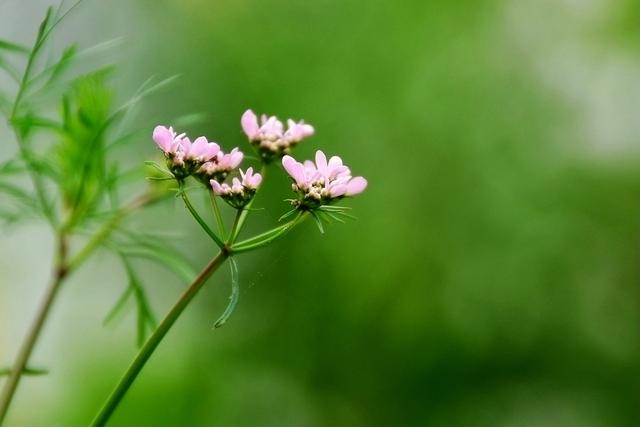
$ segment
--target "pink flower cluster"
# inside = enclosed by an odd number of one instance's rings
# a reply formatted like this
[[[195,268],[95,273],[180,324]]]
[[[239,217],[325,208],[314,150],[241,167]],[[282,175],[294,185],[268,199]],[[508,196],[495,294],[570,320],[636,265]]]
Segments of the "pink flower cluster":
[[[257,147],[262,157],[266,161],[270,161],[285,154],[290,153],[291,148],[304,139],[314,134],[314,128],[310,125],[303,122],[305,121],[296,122],[291,119],[287,119],[287,129],[285,130],[282,122],[275,116],[267,116],[263,114],[259,121],[255,113],[251,110],[247,110],[241,117],[241,121],[242,129],[249,139],[251,143]]]
[[[307,210],[321,209],[327,211],[331,208],[334,212],[339,208],[326,206],[337,200],[357,195],[367,188],[367,180],[360,176],[353,177],[351,171],[337,155],[328,159],[322,151],[316,151],[315,162],[308,160],[300,163],[288,154],[293,146],[305,138],[314,134],[314,128],[310,125],[288,119],[288,129],[274,116],[268,117],[263,115],[259,123],[257,117],[250,109],[242,115],[241,125],[252,144],[257,146],[264,164],[282,155],[282,165],[294,182],[292,187],[299,197],[291,202],[296,209]],[[217,143],[208,141],[203,135],[192,142],[184,133],[178,134],[171,127],[157,126],[153,133],[153,139],[165,155],[168,167],[179,182],[192,176],[211,188],[214,194],[221,197],[229,204],[238,209],[242,209],[250,202],[262,180],[262,176],[249,167],[245,172],[239,170],[240,177],[234,177],[229,184],[224,182],[228,175],[239,166],[245,155],[237,148],[225,154]]]
[[[220,183],[214,179],[209,181],[214,193],[222,198],[233,207],[240,209],[247,205],[255,193],[262,180],[262,176],[258,173],[254,173],[253,168],[249,167],[245,173],[241,169],[239,170],[241,177],[233,177],[231,185],[224,183]]]
[[[283,157],[282,162],[284,169],[294,179],[293,190],[299,194],[300,199],[293,201],[294,206],[308,209],[312,209],[344,197],[354,196],[364,191],[367,186],[367,180],[361,176],[353,177],[349,168],[344,165],[340,157],[334,156],[328,160],[323,152],[318,150],[315,157],[315,163],[309,160],[300,163],[292,157],[287,155]]]
[[[238,148],[234,148],[230,153],[226,154],[222,151],[219,151],[216,156],[206,162],[198,169],[197,174],[202,176],[205,180],[213,178],[221,183],[231,171],[239,166],[245,156]]]
[[[158,126],[153,130],[153,140],[164,153],[167,160],[167,165],[177,178],[182,179],[192,175],[207,183],[212,178],[222,181],[230,171],[236,168],[242,162],[244,155],[236,148],[226,155],[217,143],[208,141],[206,137],[200,136],[192,142],[185,133],[177,134],[172,127]]]

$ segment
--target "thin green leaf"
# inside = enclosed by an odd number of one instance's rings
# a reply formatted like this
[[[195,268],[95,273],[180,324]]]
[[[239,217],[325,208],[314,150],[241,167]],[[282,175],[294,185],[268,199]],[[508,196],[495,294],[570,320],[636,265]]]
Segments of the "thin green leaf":
[[[332,219],[339,222],[344,224],[346,222],[341,218],[336,215],[336,214],[329,212],[325,212],[323,213]]]
[[[40,39],[42,44],[47,39],[49,35],[57,25],[61,23],[75,8],[81,4],[85,0],[78,0],[59,17],[57,17],[59,12],[64,4],[62,2],[56,15],[57,19],[55,19],[52,25],[45,31]],[[48,12],[47,16],[50,16],[49,10]],[[52,10],[51,6],[49,9]],[[43,27],[46,28],[46,25]],[[47,21],[48,23],[48,18]]]
[[[345,212],[335,212],[332,214],[337,215],[338,215],[342,217],[347,218],[354,220],[357,220],[358,218],[352,215],[348,214]]]
[[[120,314],[121,314],[124,307],[129,298],[133,293],[133,289],[130,285],[125,290],[121,295],[105,317],[103,321],[103,325],[105,326],[111,323]]]
[[[193,113],[191,114],[184,115],[176,118],[172,121],[174,128],[185,128],[196,124],[205,123],[209,119],[209,115],[205,113]],[[245,159],[247,158],[245,155]]]
[[[151,78],[144,82],[140,89],[127,101],[122,105],[114,112],[114,116],[122,113],[129,109],[136,104],[146,97],[169,85],[179,77],[179,75],[173,75],[155,84],[151,85],[150,82]]]
[[[11,42],[1,39],[0,40],[0,50],[6,50],[6,51],[18,53],[23,54],[28,54],[30,51],[30,49],[24,46]]]
[[[312,210],[310,212],[319,230],[323,235],[324,233],[324,226],[323,226],[321,218],[318,215],[318,213]]]
[[[266,246],[292,229],[296,225],[306,217],[305,212],[299,212],[299,214],[296,218],[285,224],[268,231],[233,245],[231,250],[235,253],[240,253],[256,249],[260,247]]]
[[[136,258],[146,259],[154,262],[172,271],[182,279],[186,281],[191,281],[195,277],[196,273],[189,263],[185,261],[182,257],[168,250],[157,247],[150,248],[140,247],[135,248],[125,248],[121,250],[126,256]]]
[[[168,177],[172,178],[173,179],[174,178],[173,174],[153,161],[145,161],[144,164]]]
[[[285,219],[296,213],[299,210],[295,209],[292,209],[281,216],[278,220],[278,222],[280,222]]]
[[[46,375],[50,372],[46,369],[40,368],[36,368],[26,367],[22,370],[22,374],[24,375],[33,376],[37,376]],[[4,369],[0,369],[0,377],[9,375],[11,373],[11,369],[9,368],[2,368]]]
[[[155,326],[156,320],[151,310],[142,285],[132,266],[126,257],[125,254],[118,250],[116,250],[120,256],[124,266],[128,279],[128,287],[118,300],[113,308],[105,320],[105,324],[121,313],[127,301],[133,296],[135,300],[137,311],[136,324],[137,328],[136,341],[139,347],[143,344],[147,333],[147,329],[152,330]]]
[[[240,289],[239,284],[239,280],[238,267],[235,258],[231,257],[229,258],[231,273],[231,294],[229,299],[229,303],[225,310],[218,320],[214,324],[214,328],[218,328],[224,325],[234,311],[239,299]]]
[[[328,205],[323,205],[318,208],[318,209],[327,211],[338,212],[347,211],[352,209],[353,208],[344,206]]]
[[[0,192],[3,192],[22,204],[25,207],[31,209],[35,208],[37,206],[34,201],[32,195],[26,192],[19,187],[13,184],[5,182],[0,182]]]
[[[18,174],[23,172],[26,170],[24,165],[20,163],[17,159],[10,159],[0,165],[0,175],[6,176]]]
[[[7,61],[1,56],[0,57],[0,69],[5,71],[7,75],[9,75],[15,82],[19,84],[20,82],[20,77],[19,73],[13,65]]]

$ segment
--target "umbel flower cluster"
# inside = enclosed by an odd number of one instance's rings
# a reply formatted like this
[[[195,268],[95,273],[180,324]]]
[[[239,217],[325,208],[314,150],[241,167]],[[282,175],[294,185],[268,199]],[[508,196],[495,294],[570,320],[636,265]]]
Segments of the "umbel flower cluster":
[[[241,117],[241,127],[251,143],[256,149],[264,166],[277,158],[281,158],[284,169],[293,180],[292,188],[296,195],[296,199],[289,199],[295,210],[313,213],[317,210],[329,210],[336,214],[344,208],[327,208],[340,199],[354,196],[364,191],[367,186],[367,180],[360,176],[353,177],[350,168],[345,165],[340,157],[334,156],[328,159],[322,151],[318,150],[315,156],[315,162],[308,160],[299,162],[289,155],[293,147],[306,138],[314,135],[314,128],[303,121],[296,122],[291,119],[287,120],[287,130],[277,117],[262,115],[259,121],[253,110],[247,110]],[[153,130],[153,140],[164,153],[167,166],[174,178],[180,183],[191,176],[210,188],[214,196],[218,196],[236,209],[242,209],[249,205],[263,180],[262,174],[254,172],[253,166],[244,171],[238,168],[245,156],[237,147],[226,153],[221,149],[220,145],[201,136],[192,141],[185,133],[177,133],[172,127],[158,126]]]
[[[244,157],[243,153],[236,148],[226,155],[217,143],[208,141],[206,137],[200,136],[192,142],[185,133],[177,134],[172,127],[158,126],[153,131],[153,139],[158,146],[165,154],[168,167],[178,180],[182,180],[192,175],[206,184],[212,179],[221,182],[225,179],[227,175],[241,163]]]
[[[287,120],[287,130],[285,131],[283,123],[275,116],[261,115],[260,122],[256,115],[252,110],[248,110],[242,115],[241,122],[242,128],[251,143],[257,148],[260,155],[263,160],[269,162],[274,159],[290,153],[292,148],[304,139],[313,135],[315,131],[313,127],[303,121],[296,122],[291,119]]]

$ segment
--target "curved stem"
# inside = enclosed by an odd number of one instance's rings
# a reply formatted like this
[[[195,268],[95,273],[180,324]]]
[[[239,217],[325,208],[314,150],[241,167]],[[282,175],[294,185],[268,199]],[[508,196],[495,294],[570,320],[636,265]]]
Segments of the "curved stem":
[[[180,193],[185,205],[192,215],[203,229],[222,250],[225,245],[223,241],[215,234],[199,214],[191,203],[185,190],[182,188]]]
[[[226,259],[229,255],[228,251],[223,250],[209,262],[187,289],[181,296],[142,347],[125,373],[97,415],[91,423],[91,427],[100,427],[105,425],[154,351],[172,326],[193,298],[206,282],[207,280]]]
[[[64,234],[57,235],[57,248],[53,279],[46,291],[45,296],[39,307],[35,318],[21,347],[0,395],[0,426],[3,423],[22,376],[25,370],[36,343],[45,323],[57,294],[61,286],[69,271],[66,266],[67,241]]]

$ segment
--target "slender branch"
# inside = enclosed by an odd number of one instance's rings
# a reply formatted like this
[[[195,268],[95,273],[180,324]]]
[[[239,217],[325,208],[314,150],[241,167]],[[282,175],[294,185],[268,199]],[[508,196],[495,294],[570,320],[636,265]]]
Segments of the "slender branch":
[[[46,291],[45,296],[37,312],[36,317],[21,347],[0,395],[0,426],[1,426],[25,369],[57,295],[66,278],[89,257],[98,246],[103,243],[110,234],[129,213],[156,200],[154,196],[148,193],[144,193],[114,214],[112,218],[103,225],[76,255],[68,261],[68,245],[66,232],[64,229],[57,234],[57,248],[53,277],[52,281]]]
[[[210,261],[180,297],[139,351],[131,364],[97,415],[91,423],[91,427],[101,427],[106,424],[121,401],[152,354],[178,318],[194,297],[203,286],[211,275],[222,265],[229,255],[229,251],[223,250]]]
[[[266,246],[287,233],[307,217],[307,212],[300,211],[294,219],[287,223],[273,229],[232,245],[231,249],[234,254],[241,253],[257,249]]]
[[[224,240],[226,239],[225,235],[226,235],[224,220],[218,204],[216,195],[210,188],[208,192],[210,197],[211,203],[217,223],[221,239]]]
[[[200,215],[191,203],[185,190],[181,189],[180,193],[185,205],[192,215],[203,229],[222,250],[225,246],[225,243],[215,234]]]
[[[27,336],[21,347],[0,395],[0,426],[3,423],[22,376],[25,370],[38,338],[42,330],[61,285],[69,272],[66,265],[67,245],[67,237],[63,234],[57,235],[57,245],[56,258],[54,264],[54,270],[53,279],[46,291],[45,296],[39,307],[34,321],[27,334]]]
[[[230,234],[229,241],[231,244],[237,239],[252,205],[255,199],[256,195],[254,193],[254,196],[248,204],[243,209],[238,212],[238,216],[236,218],[236,222]],[[263,163],[260,173],[262,176],[262,180],[264,183],[267,169],[267,164]]]
[[[23,98],[36,57],[41,47],[46,36],[42,37],[50,18],[52,9],[50,7],[47,11],[47,15],[40,28],[34,45],[29,54],[26,65],[19,84],[17,93],[9,115],[9,124],[13,130],[17,141],[21,157],[29,164],[28,173],[35,189],[36,195],[42,207],[45,216],[52,226],[56,227],[56,220],[53,212],[46,197],[45,187],[43,182],[38,174],[34,172],[32,160],[23,140],[21,131],[16,128],[15,122],[18,112],[19,106]]]
[[[242,208],[244,209],[239,209],[236,211],[236,215],[230,232],[228,240],[228,244],[232,244],[235,240],[236,239],[240,229],[241,223],[241,219],[245,216],[244,212],[246,212],[246,208]]]

